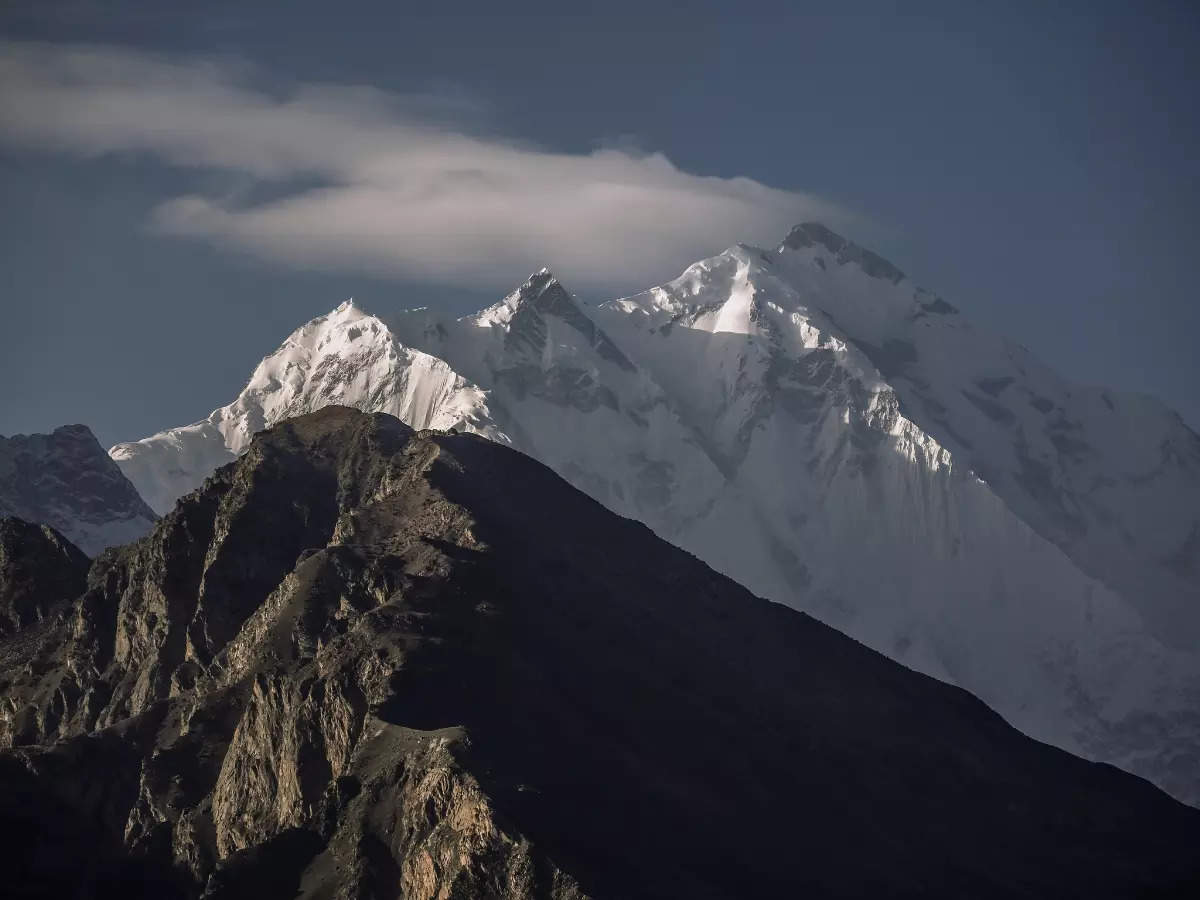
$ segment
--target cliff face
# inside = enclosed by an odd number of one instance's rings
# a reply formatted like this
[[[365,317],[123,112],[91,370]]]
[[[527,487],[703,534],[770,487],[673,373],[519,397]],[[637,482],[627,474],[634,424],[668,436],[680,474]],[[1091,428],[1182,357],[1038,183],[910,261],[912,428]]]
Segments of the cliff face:
[[[60,534],[48,526],[29,523],[15,518],[0,519],[0,638],[31,627],[74,599],[84,590],[90,560]]]
[[[967,693],[906,670],[800,613],[760,600],[637,524],[614,515],[527,457],[476,436],[412,431],[395,419],[333,407],[275,426],[178,506],[143,541],[98,557],[73,601],[49,580],[36,617],[0,643],[0,816],[13,823],[37,816],[58,864],[26,858],[20,889],[85,880],[122,895],[136,882],[156,895],[360,897],[815,896],[1126,896],[1195,886],[1200,815],[1139,779],[1026,739]],[[47,537],[21,553],[30,572],[63,550]],[[0,528],[0,561],[21,529]],[[62,866],[89,845],[91,869]]]

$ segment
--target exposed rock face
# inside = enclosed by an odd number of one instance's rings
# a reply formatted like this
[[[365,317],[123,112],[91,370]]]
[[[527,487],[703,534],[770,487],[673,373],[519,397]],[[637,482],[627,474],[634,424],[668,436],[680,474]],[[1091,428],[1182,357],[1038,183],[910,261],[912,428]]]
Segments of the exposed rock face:
[[[150,531],[157,517],[141,498],[137,490],[99,444],[92,432],[85,425],[67,425],[56,429],[50,434],[16,435],[10,438],[0,437],[0,516],[11,516],[52,526],[87,554],[94,555],[108,547],[135,540]]]
[[[1200,811],[1181,805],[1138,778],[1031,741],[966,693],[901,667],[802,614],[759,599],[632,521],[615,516],[527,457],[476,436],[412,431],[394,418],[333,407],[273,427],[162,520],[148,538],[97,559],[75,603],[1,643],[0,799],[4,816],[33,791],[44,795],[52,842],[70,859],[88,833],[110,851],[97,870],[114,893],[139,876],[162,896],[414,897],[1089,896],[1165,895],[1200,885]],[[28,883],[67,878],[58,867],[26,866]]]
[[[15,518],[0,519],[0,639],[41,621],[55,610],[78,597],[84,590],[90,561],[83,553],[49,526],[32,524]]]

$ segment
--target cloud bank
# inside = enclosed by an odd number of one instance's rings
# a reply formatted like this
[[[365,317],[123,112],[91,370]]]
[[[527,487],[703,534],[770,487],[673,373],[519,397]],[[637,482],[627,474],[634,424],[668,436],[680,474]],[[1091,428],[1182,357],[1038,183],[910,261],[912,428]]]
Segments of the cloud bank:
[[[775,243],[793,223],[810,217],[845,222],[845,213],[811,195],[771,188],[750,179],[709,177],[683,172],[662,155],[613,147],[580,154],[557,152],[479,131],[479,111],[460,98],[393,94],[362,86],[299,84],[280,91],[263,88],[263,73],[226,61],[161,56],[125,48],[0,42],[0,139],[12,145],[84,155],[141,154],[178,168],[228,171],[251,188],[223,193],[190,193],[168,198],[153,213],[151,225],[160,232],[211,241],[296,267],[360,271],[381,276],[494,288],[517,273],[548,263],[572,285],[644,285],[669,277],[688,262],[741,240]]]

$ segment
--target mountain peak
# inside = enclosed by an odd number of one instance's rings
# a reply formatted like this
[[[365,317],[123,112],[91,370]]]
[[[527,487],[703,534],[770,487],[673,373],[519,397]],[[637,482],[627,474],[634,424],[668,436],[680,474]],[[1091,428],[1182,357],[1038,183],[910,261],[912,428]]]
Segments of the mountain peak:
[[[542,267],[534,273],[510,296],[514,303],[518,303],[524,300],[534,302],[538,308],[546,307],[550,308],[563,301],[570,302],[570,295],[562,284],[548,267]]]
[[[548,268],[542,267],[499,303],[472,318],[477,323],[487,325],[503,324],[507,329],[506,345],[511,349],[521,348],[539,357],[546,346],[547,332],[545,317],[549,316],[558,319],[583,336],[589,346],[601,356],[624,370],[633,372],[636,368],[575,301],[572,296]]]
[[[359,313],[315,320],[295,333],[257,369],[245,393],[205,421],[114,450],[123,468],[162,513],[246,448],[255,432],[289,417],[333,403],[396,414],[415,428],[460,428],[491,436],[548,462],[571,483],[773,599],[810,611],[915,669],[976,691],[1033,737],[1148,776],[1184,799],[1197,800],[1200,729],[1195,727],[1200,658],[1192,651],[1200,624],[1194,599],[1200,443],[1163,416],[1077,388],[1002,340],[976,331],[911,282],[870,277],[875,259],[818,222],[794,228],[789,247],[735,247],[688,267],[677,279],[633,297],[591,307],[574,300],[548,270],[535,271],[485,311],[458,319],[408,314],[379,319]],[[1108,659],[1133,660],[1114,691]]]
[[[792,249],[797,249],[818,244],[835,253],[850,243],[846,238],[819,222],[811,221],[798,224],[791,229],[784,240],[784,245]]]
[[[102,865],[128,873],[136,862],[177,874],[183,896],[241,897],[250,884],[303,885],[307,896],[411,894],[407,872],[423,896],[523,898],[778,896],[813,890],[843,897],[874,895],[887,888],[951,897],[976,887],[984,896],[1194,896],[1200,815],[1118,769],[1087,763],[1024,736],[967,693],[917,674],[799,612],[768,603],[636,523],[607,510],[535,460],[479,436],[413,430],[390,417],[329,406],[256,434],[254,451],[219,471],[161,522],[143,544],[97,561],[85,586],[83,561],[58,549],[44,532],[1,524],[0,606],[8,596],[20,632],[0,647],[6,686],[0,736],[21,747],[0,755],[0,822],[38,851],[5,882],[25,895],[30,873],[77,871],[61,862],[87,858],[82,883]]]
[[[80,439],[96,441],[94,434],[87,425],[77,423],[75,424],[68,424],[56,427],[53,431],[53,435]]]
[[[51,525],[86,553],[95,554],[107,547],[136,539],[150,529],[156,516],[118,466],[105,452],[88,426],[79,423],[57,427],[49,434],[16,435],[10,438],[0,437],[0,514],[17,516],[28,521]]]
[[[570,319],[582,314],[568,291],[548,267],[542,267],[533,274],[492,309],[502,313],[501,318],[506,319],[510,316],[519,314],[524,310]]]
[[[896,266],[873,252],[858,245],[818,222],[805,222],[793,227],[784,240],[780,249],[797,250],[819,246],[833,255],[839,264],[855,263],[869,276],[897,283],[905,279],[905,274]]]

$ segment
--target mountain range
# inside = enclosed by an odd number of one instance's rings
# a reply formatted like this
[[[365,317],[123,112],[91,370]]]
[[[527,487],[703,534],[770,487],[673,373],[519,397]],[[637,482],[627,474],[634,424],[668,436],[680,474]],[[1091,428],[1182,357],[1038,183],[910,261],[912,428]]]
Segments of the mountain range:
[[[260,363],[238,398],[200,422],[113,447],[109,454],[159,514],[250,445],[255,432],[332,403],[395,415],[413,427],[471,431],[531,455],[615,512],[636,519],[760,595],[801,609],[915,670],[968,689],[1030,736],[1143,775],[1188,802],[1200,800],[1200,439],[1178,416],[1151,398],[1074,385],[1009,340],[976,329],[947,301],[913,284],[897,267],[818,224],[797,225],[773,250],[740,245],[691,266],[676,279],[637,295],[594,305],[579,301],[546,269],[490,308],[456,320],[429,309],[366,311],[350,301],[301,327]]]
[[[93,555],[108,547],[133,541],[151,528],[157,517],[85,425],[66,425],[46,434],[0,436],[0,516],[11,516],[52,526],[85,552]]]
[[[967,692],[902,667],[804,614],[761,599],[637,523],[613,514],[528,456],[474,434],[412,430],[391,416],[331,405],[260,432],[138,541],[89,560],[50,527],[0,519],[0,612],[18,624],[0,643],[0,824],[8,853],[4,883],[14,896],[403,898],[766,897],[1177,897],[1200,891],[1200,814],[1135,776],[1028,739]],[[634,378],[595,331],[590,346]]]

